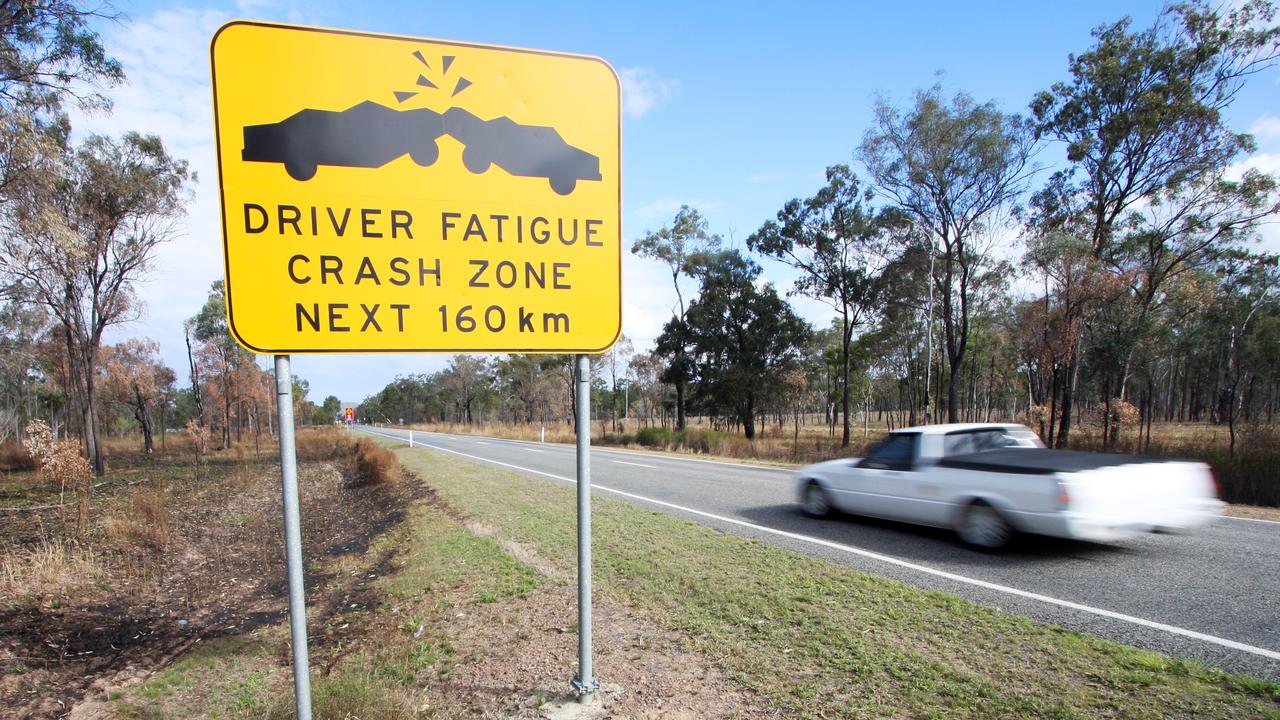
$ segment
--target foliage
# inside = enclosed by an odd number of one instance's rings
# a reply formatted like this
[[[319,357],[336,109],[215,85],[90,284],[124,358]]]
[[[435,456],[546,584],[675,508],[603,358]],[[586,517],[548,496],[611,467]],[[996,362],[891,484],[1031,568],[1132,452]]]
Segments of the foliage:
[[[659,352],[669,360],[661,379],[674,385],[676,392],[676,427],[682,430],[686,424],[686,389],[693,378],[693,367],[683,342],[685,335],[682,327],[686,316],[686,306],[680,283],[681,277],[692,277],[697,257],[718,250],[722,242],[720,236],[710,233],[707,222],[696,209],[682,204],[671,225],[648,233],[633,243],[632,252],[639,257],[655,259],[666,264],[670,272],[678,303],[673,309],[674,330],[667,338],[667,348]]]
[[[850,439],[849,353],[854,333],[864,322],[868,322],[878,306],[883,279],[881,272],[887,253],[886,232],[899,222],[895,212],[876,212],[870,205],[873,191],[861,189],[856,175],[844,164],[826,169],[827,185],[813,197],[803,201],[791,199],[777,215],[777,221],[769,221],[747,239],[748,248],[768,258],[782,262],[802,272],[789,293],[818,299],[832,306],[840,315],[841,390],[843,425],[842,445],[848,446]]]
[[[190,178],[186,163],[169,156],[158,137],[127,133],[119,140],[93,135],[63,159],[64,164],[51,188],[33,188],[14,200],[0,232],[0,269],[11,283],[23,287],[33,301],[44,305],[62,327],[67,346],[70,373],[83,416],[87,451],[96,473],[105,471],[99,441],[98,355],[106,329],[134,318],[142,310],[134,294],[135,284],[147,274],[158,246],[173,237],[176,219],[185,212],[186,187]]]
[[[701,284],[699,298],[689,307],[685,323],[670,322],[658,342],[659,348],[671,345],[670,336],[680,331],[688,345],[696,372],[698,397],[712,410],[734,418],[741,423],[746,439],[754,438],[757,407],[778,390],[779,377],[799,362],[799,350],[812,331],[778,295],[771,284],[758,285],[759,266],[735,250],[698,255],[696,272]]]
[[[930,327],[934,289],[939,297],[948,367],[947,416],[949,423],[959,420],[958,389],[968,348],[976,294],[988,277],[990,248],[983,244],[984,235],[998,231],[1004,218],[1000,214],[1016,203],[1035,168],[1031,161],[1036,145],[1031,125],[1018,116],[1001,113],[992,102],[979,105],[965,93],[957,93],[948,103],[939,84],[916,94],[914,105],[906,111],[896,110],[884,96],[876,100],[874,125],[865,135],[858,152],[879,190],[892,199],[910,219],[917,234],[926,238],[930,254],[937,253],[936,269],[931,257]]]
[[[1261,219],[1280,210],[1274,178],[1252,170],[1233,180],[1229,166],[1241,153],[1254,150],[1251,137],[1230,131],[1222,116],[1248,77],[1272,65],[1280,54],[1280,27],[1273,25],[1274,8],[1269,0],[1250,0],[1224,13],[1201,0],[1170,6],[1150,29],[1133,31],[1129,18],[1096,28],[1094,46],[1069,61],[1070,79],[1038,94],[1030,105],[1040,134],[1065,145],[1069,166],[1056,172],[1033,200],[1032,231],[1041,253],[1064,243],[1074,271],[1045,273],[1048,301],[1062,315],[1064,356],[1053,371],[1057,412],[1056,444],[1067,443],[1081,366],[1090,350],[1100,350],[1092,364],[1102,371],[1102,398],[1125,394],[1140,347],[1154,336],[1166,286],[1181,274],[1203,267],[1227,248],[1252,235]],[[1098,326],[1090,338],[1080,337],[1089,323]],[[1119,308],[1099,318],[1093,310]],[[1109,274],[1110,282],[1092,282]]]

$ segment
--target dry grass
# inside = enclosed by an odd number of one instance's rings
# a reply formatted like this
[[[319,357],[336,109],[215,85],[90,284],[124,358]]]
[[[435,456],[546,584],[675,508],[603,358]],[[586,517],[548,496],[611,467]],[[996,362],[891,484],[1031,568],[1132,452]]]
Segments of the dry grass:
[[[351,452],[352,442],[351,436],[347,433],[331,427],[317,429],[313,428],[305,428],[297,431],[295,441],[297,459],[302,462],[315,461],[325,461],[343,459]]]
[[[70,598],[92,588],[97,582],[106,578],[107,574],[88,548],[73,540],[45,539],[31,548],[0,551],[0,605],[18,606],[28,604],[43,604],[57,598]]]
[[[397,484],[400,479],[400,465],[396,457],[390,450],[367,437],[360,437],[351,444],[351,458],[347,473],[348,485],[354,487]]]
[[[123,514],[110,516],[104,520],[103,527],[106,536],[118,542],[159,552],[166,548],[171,538],[167,491],[162,487],[135,488],[131,491],[129,501],[123,508]]]

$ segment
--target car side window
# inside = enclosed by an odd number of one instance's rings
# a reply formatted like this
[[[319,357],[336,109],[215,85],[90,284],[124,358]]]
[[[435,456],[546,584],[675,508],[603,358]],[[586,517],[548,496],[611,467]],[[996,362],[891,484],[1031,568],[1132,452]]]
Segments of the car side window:
[[[944,455],[949,456],[981,452],[1008,446],[1018,442],[1002,429],[970,431],[951,433],[944,437]]]
[[[892,434],[871,450],[867,456],[858,466],[871,469],[904,470],[911,470],[914,463],[918,441],[918,434]]]

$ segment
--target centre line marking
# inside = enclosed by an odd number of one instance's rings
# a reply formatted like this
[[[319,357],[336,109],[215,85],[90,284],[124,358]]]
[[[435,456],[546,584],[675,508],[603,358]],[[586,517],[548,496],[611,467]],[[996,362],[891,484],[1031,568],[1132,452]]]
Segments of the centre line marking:
[[[1274,660],[1280,660],[1280,652],[1258,647],[1180,627],[1090,606],[960,575],[913,563],[890,556],[835,542],[734,519],[610,488],[592,483],[593,489],[749,529],[833,549],[952,581],[1075,610],[1229,648]],[[573,485],[577,484],[574,479],[439,447],[432,448],[475,460],[547,477]],[[372,433],[403,441],[401,437],[379,433]]]
[[[649,465],[638,463],[616,460],[612,460],[613,463],[626,465],[639,467],[652,469],[656,469],[656,466]]]

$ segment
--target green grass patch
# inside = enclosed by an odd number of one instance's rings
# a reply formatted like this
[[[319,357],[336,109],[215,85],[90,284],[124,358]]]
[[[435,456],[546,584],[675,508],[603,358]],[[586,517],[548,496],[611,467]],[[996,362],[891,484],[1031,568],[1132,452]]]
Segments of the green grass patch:
[[[593,503],[595,590],[645,614],[654,623],[687,634],[700,652],[716,661],[731,678],[767,698],[787,717],[1055,718],[1280,717],[1280,687],[1273,683],[1224,673],[1079,633],[1046,626],[946,594],[928,591],[608,499],[596,498]],[[497,538],[527,543],[568,573],[575,567],[576,532],[573,489],[423,450],[401,450],[401,462],[419,474],[454,507],[497,531]],[[453,552],[469,544],[455,537]],[[436,568],[432,577],[447,577],[447,570]]]
[[[127,718],[152,719],[199,717],[237,719],[262,717],[273,694],[270,679],[275,663],[270,657],[274,643],[249,637],[228,637],[200,643],[171,666],[153,675],[140,685],[112,695],[109,699],[119,716]]]

